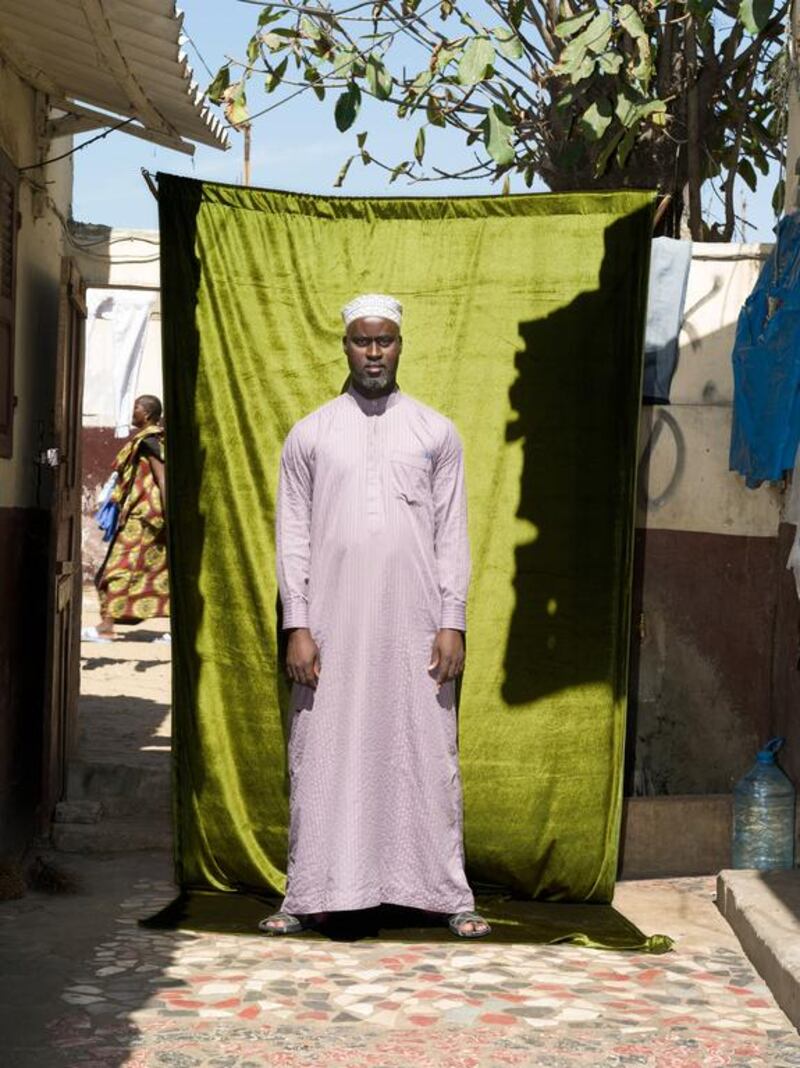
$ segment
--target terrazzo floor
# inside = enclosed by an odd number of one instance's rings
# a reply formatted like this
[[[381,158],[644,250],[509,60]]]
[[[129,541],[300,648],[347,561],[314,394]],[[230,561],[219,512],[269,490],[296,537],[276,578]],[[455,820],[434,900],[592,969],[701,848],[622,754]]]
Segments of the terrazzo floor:
[[[348,943],[152,930],[137,925],[174,898],[167,853],[126,853],[113,856],[60,856],[60,862],[74,868],[82,889],[76,896],[49,897],[33,893],[18,901],[0,902],[0,1068],[343,1068],[502,1068],[506,1066],[650,1068],[800,1068],[800,1039],[750,964],[713,903],[714,879],[655,880],[619,884],[615,905],[646,932],[674,936],[676,950],[661,956],[601,951],[569,946],[493,945],[489,943]],[[84,646],[81,710],[81,756],[94,761],[118,760],[169,769],[169,647],[142,640],[137,631],[113,646]],[[84,622],[96,622],[91,596]]]
[[[61,1062],[77,1067],[249,1068],[339,1065],[354,1068],[483,1068],[494,1066],[631,1065],[664,1068],[800,1066],[800,1039],[742,953],[729,944],[703,950],[681,948],[662,956],[600,951],[567,946],[493,946],[489,944],[355,944],[146,930],[137,925],[138,918],[155,913],[175,893],[169,884],[141,881],[120,907],[114,934],[98,943],[92,955],[75,969],[49,1027],[49,1039]],[[713,879],[675,881],[685,903],[708,907],[713,893]]]

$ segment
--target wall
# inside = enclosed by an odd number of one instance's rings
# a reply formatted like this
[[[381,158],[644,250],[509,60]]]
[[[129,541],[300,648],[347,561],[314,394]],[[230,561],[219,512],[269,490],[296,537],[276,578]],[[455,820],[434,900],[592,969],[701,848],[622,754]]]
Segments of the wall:
[[[728,470],[733,390],[731,355],[738,313],[756,278],[769,247],[695,244],[678,363],[668,406],[645,407],[641,424],[628,761],[627,792],[670,794],[726,793],[753,761],[756,748],[781,725],[791,730],[792,751],[800,746],[800,735],[785,715],[789,690],[779,695],[774,684],[776,661],[784,662],[785,628],[794,628],[796,646],[798,607],[791,576],[784,571],[788,547],[779,538],[782,490],[774,485],[747,491],[742,478]],[[783,605],[783,623],[776,629],[779,603]]]
[[[64,227],[71,211],[72,168],[70,159],[21,174],[19,205],[21,226],[18,232],[14,385],[16,397],[12,458],[0,460],[0,736],[0,855],[19,849],[31,834],[40,779],[44,665],[47,645],[46,608],[50,494],[50,475],[35,462],[40,451],[47,446],[51,424],[61,261],[64,250]],[[47,143],[37,135],[45,126],[45,101],[0,60],[0,146],[18,169],[41,159],[41,153],[57,155],[71,147],[68,138]]]

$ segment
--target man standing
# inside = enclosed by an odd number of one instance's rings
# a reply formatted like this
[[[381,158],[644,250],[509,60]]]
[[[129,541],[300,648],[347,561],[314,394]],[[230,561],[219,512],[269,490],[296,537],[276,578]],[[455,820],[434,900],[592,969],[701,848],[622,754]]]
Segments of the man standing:
[[[298,932],[319,914],[392,904],[447,914],[452,931],[462,938],[488,935],[490,927],[474,910],[474,900],[464,874],[461,785],[458,761],[455,680],[464,668],[465,610],[470,572],[462,446],[451,421],[399,391],[395,379],[401,348],[401,304],[391,297],[369,293],[344,307],[344,347],[350,370],[348,390],[292,427],[282,452],[277,513],[277,563],[284,629],[289,631],[286,667],[293,682],[289,763],[291,788],[288,880],[283,909],[258,925],[268,935]]]

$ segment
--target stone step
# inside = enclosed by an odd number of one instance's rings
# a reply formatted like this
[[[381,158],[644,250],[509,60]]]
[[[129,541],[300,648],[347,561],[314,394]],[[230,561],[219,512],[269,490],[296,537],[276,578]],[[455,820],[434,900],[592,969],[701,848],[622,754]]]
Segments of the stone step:
[[[143,766],[112,762],[92,762],[76,760],[70,762],[68,769],[66,799],[70,802],[99,801],[107,815],[123,816],[150,813],[155,815],[164,814],[169,817],[171,801],[169,768]]]
[[[94,823],[81,823],[53,822],[51,830],[52,845],[56,850],[67,853],[97,854],[104,853],[121,853],[141,851],[172,851],[172,829],[169,819],[151,817],[143,819],[106,818]]]
[[[743,949],[770,989],[777,1002],[796,1028],[800,1027],[800,870],[793,869],[781,871],[724,870],[717,877],[717,905],[739,939]]]

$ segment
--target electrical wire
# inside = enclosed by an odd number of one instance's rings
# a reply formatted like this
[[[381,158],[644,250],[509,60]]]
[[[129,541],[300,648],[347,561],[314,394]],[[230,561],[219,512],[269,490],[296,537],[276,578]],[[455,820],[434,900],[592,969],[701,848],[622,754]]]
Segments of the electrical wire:
[[[37,163],[27,165],[17,168],[18,173],[36,169],[62,160],[71,156],[95,142],[103,139],[111,133],[124,127],[135,121],[137,117],[130,117],[110,127],[102,132],[74,147],[70,150],[57,156],[48,158]]]
[[[203,55],[188,32],[187,32],[184,26],[182,33],[191,46],[208,74],[213,80],[214,74],[207,63]]]

